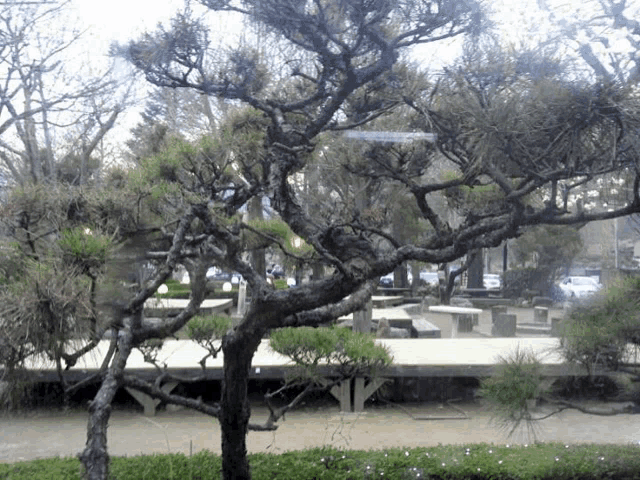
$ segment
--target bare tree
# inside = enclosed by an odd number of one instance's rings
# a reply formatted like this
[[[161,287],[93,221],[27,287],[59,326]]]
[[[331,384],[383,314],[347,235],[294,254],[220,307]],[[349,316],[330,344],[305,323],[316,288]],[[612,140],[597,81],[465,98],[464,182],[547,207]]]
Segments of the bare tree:
[[[2,75],[0,86],[0,162],[7,178],[18,184],[63,180],[74,183],[84,183],[96,169],[98,160],[92,157],[124,108],[126,92],[118,92],[117,86],[109,77],[108,72],[96,77],[80,70],[80,64],[69,66],[69,56],[82,33],[65,27],[65,3],[8,2],[0,6],[0,71]]]
[[[640,71],[638,52],[640,45],[640,23],[636,19],[639,12],[637,4],[633,2],[608,0],[590,0],[573,5],[559,4],[538,0],[537,3],[543,15],[547,16],[551,27],[546,35],[544,43],[557,49],[560,44],[582,61],[582,75],[592,75],[610,82],[638,82]]]

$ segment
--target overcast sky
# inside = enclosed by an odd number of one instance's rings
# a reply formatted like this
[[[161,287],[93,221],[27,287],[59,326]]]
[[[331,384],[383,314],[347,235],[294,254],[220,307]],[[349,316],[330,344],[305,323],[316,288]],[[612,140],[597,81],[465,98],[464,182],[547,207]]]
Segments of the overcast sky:
[[[83,64],[97,62],[106,62],[106,57],[110,44],[116,41],[122,43],[137,38],[145,31],[153,31],[159,22],[167,24],[173,15],[184,7],[184,0],[112,0],[108,3],[94,0],[70,0],[78,21],[78,27],[87,30],[82,42],[84,50],[81,55]],[[588,8],[597,0],[491,0],[486,3],[495,12],[494,19],[504,42],[517,46],[523,38],[533,42],[543,32],[560,24],[591,16]],[[453,60],[460,50],[461,38],[423,47],[418,57],[425,67],[433,71]],[[209,22],[213,22],[212,33],[223,33],[227,40],[234,38],[240,29],[237,23],[224,19],[218,21],[219,15],[208,15]],[[556,6],[552,24],[548,14],[542,12],[537,6],[544,3]],[[194,0],[193,7],[196,13],[206,11]],[[640,4],[639,0],[633,0],[630,5]],[[620,48],[629,48],[627,43]],[[596,49],[600,49],[602,45],[595,45]]]
[[[73,0],[72,3],[83,24],[89,29],[88,33],[96,43],[104,42],[107,47],[114,40],[124,42],[139,35],[142,31],[153,29],[158,22],[167,22],[183,5],[182,0],[112,0],[105,2],[90,0]]]
[[[88,29],[85,39],[91,51],[91,55],[98,56],[104,55],[113,41],[124,42],[136,38],[146,30],[153,30],[159,22],[168,23],[171,17],[184,6],[184,0],[113,0],[106,2],[91,0],[70,0],[79,19],[79,24]],[[519,38],[528,38],[532,40],[540,34],[563,23],[589,17],[595,0],[493,0],[485,3],[495,12],[494,17],[503,39],[507,42],[518,43]],[[217,15],[208,15],[209,20],[215,23],[213,32],[225,32],[226,37],[232,36],[239,27],[231,22],[224,20],[216,22]],[[539,4],[554,6],[553,24],[549,19],[549,15],[540,11]],[[429,48],[428,56],[436,56],[445,51],[445,57],[451,56],[444,45],[437,49]],[[204,8],[195,1],[191,5],[195,12],[204,12]],[[640,1],[635,0],[627,3],[632,6]],[[625,44],[622,48],[629,47]]]

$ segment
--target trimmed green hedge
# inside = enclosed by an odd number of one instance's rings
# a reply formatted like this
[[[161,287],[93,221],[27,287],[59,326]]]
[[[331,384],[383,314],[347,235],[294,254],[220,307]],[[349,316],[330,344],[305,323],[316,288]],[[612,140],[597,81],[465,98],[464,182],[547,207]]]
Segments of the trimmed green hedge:
[[[530,445],[498,446],[487,444],[476,444],[404,449],[398,448],[381,451],[351,451],[327,447],[277,454],[251,454],[253,480],[295,480],[420,479],[565,480],[640,479],[640,445],[570,445],[552,443]],[[211,452],[203,451],[190,457],[180,454],[154,455],[112,459],[110,478],[121,480],[151,479],[156,480],[198,480],[220,478],[221,458]],[[75,458],[55,458],[10,464],[0,464],[0,479],[15,480],[82,479],[81,463]]]

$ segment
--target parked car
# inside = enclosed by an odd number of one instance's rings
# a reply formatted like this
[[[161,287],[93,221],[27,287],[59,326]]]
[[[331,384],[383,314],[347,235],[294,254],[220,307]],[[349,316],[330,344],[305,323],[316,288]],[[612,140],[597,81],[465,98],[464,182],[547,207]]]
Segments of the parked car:
[[[569,276],[560,282],[559,287],[567,299],[568,298],[584,298],[596,292],[602,288],[601,284],[593,278],[584,276]]]
[[[483,274],[483,285],[485,289],[492,290],[501,290],[502,286],[500,275],[496,274]]]
[[[207,280],[219,282],[230,282],[235,285],[239,284],[242,279],[241,275],[235,272],[227,272],[223,271],[216,267],[212,267],[207,270],[206,276]]]
[[[379,285],[380,287],[387,288],[392,288],[394,285],[394,273],[392,272],[380,278]]]
[[[275,279],[283,278],[285,275],[284,269],[279,265],[275,264],[273,264],[268,268],[267,268],[266,272],[268,275],[272,275]]]

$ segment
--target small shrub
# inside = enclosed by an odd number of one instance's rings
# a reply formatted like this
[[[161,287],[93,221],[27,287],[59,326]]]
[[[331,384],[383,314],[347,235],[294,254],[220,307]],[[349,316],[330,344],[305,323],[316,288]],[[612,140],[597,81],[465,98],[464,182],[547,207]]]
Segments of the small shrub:
[[[163,294],[155,294],[159,298],[174,298],[181,299],[189,298],[191,292],[189,284],[183,284],[174,279],[168,279],[164,282],[168,289],[167,293]]]
[[[189,338],[199,343],[205,343],[215,339],[221,338],[232,326],[232,321],[230,317],[218,315],[211,315],[209,316],[195,316],[187,323],[186,328]]]
[[[480,395],[495,406],[496,418],[497,422],[505,427],[511,427],[511,435],[522,421],[531,422],[529,407],[531,402],[536,400],[543,392],[542,386],[542,365],[532,351],[528,351],[517,348],[511,355],[501,358],[495,374],[482,382],[480,390]]]
[[[626,360],[628,342],[640,344],[640,278],[630,278],[594,295],[586,302],[573,308],[568,318],[563,324],[562,336],[563,354],[568,361],[581,363],[590,371],[598,367],[616,369],[621,362]]]
[[[306,378],[313,378],[316,374],[316,367],[321,364],[334,365],[341,376],[350,377],[356,375],[375,375],[377,371],[391,364],[392,358],[387,348],[381,345],[376,344],[372,335],[355,332],[349,329],[332,327],[326,328],[296,327],[279,329],[272,331],[270,339],[270,345],[273,350],[292,359],[303,370],[297,375]]]

